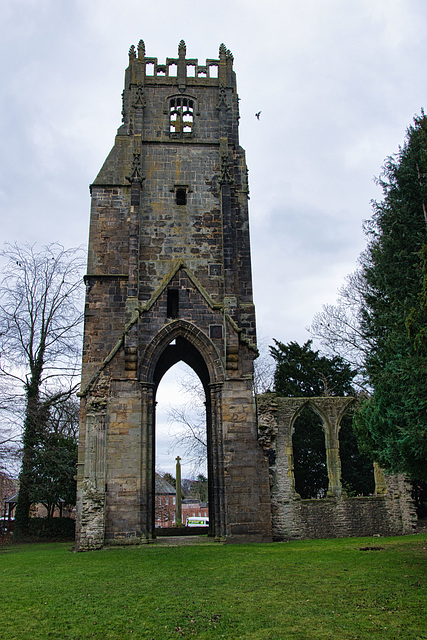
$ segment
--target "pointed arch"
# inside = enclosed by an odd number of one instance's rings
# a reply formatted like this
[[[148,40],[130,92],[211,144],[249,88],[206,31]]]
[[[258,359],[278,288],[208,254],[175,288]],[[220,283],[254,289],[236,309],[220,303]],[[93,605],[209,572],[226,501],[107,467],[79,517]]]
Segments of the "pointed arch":
[[[194,370],[201,380],[205,390],[209,384],[224,382],[224,370],[220,355],[215,346],[205,333],[189,322],[178,319],[167,324],[159,331],[147,347],[141,359],[140,382],[151,384],[156,388],[163,376],[170,367],[182,360]]]
[[[294,399],[293,397],[294,402],[292,402],[291,409],[294,412],[290,415],[288,430],[289,428],[289,436],[292,437],[295,429],[295,423],[298,418],[303,411],[309,404],[309,398],[302,398]]]
[[[144,517],[145,527],[147,537],[155,537],[154,509],[155,485],[154,453],[155,423],[155,399],[158,386],[164,374],[174,365],[181,360],[190,366],[201,380],[205,393],[207,444],[207,455],[209,486],[210,533],[219,538],[225,536],[224,481],[224,457],[222,449],[222,384],[224,380],[224,370],[220,354],[206,334],[191,323],[178,319],[167,323],[155,336],[145,350],[141,358],[140,379],[141,386],[149,391],[142,413],[147,418],[142,428],[146,440],[149,445],[145,448],[143,466],[146,471],[145,484],[143,493],[148,496]]]

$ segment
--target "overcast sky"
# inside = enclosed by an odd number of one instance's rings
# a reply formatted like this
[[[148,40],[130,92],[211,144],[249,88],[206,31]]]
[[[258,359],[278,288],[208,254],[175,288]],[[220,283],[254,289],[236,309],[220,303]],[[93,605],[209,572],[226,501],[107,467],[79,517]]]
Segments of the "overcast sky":
[[[121,123],[121,95],[129,47],[143,38],[147,55],[160,61],[176,56],[179,40],[185,39],[188,58],[216,58],[222,41],[232,51],[241,101],[240,142],[246,151],[250,183],[250,212],[254,290],[259,332],[267,339],[307,341],[306,328],[324,303],[333,303],[346,274],[355,269],[357,257],[365,245],[361,222],[371,216],[370,200],[382,196],[374,181],[386,157],[396,152],[414,115],[427,105],[426,61],[427,57],[427,1],[421,0],[229,0],[186,2],[132,0],[3,0],[0,13],[1,52],[0,121],[1,156],[0,173],[1,241],[45,244],[56,240],[68,247],[87,243],[90,203],[88,185],[94,180],[114,141],[115,132]],[[261,109],[260,121],[253,115]]]

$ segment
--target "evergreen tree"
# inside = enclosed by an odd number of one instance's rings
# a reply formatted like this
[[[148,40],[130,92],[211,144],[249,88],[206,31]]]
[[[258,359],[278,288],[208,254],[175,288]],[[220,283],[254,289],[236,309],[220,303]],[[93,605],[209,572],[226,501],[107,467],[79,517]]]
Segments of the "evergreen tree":
[[[427,211],[427,120],[423,113],[408,130],[405,143],[396,156],[387,159],[380,181],[384,196],[382,201],[375,203],[372,220],[367,224],[368,246],[362,257],[362,273],[365,283],[362,317],[362,330],[373,346],[366,358],[366,369],[375,392],[364,404],[356,417],[356,428],[366,451],[384,467],[395,472],[404,472],[414,478],[427,480],[427,304],[427,233],[426,229]]]
[[[43,405],[44,411],[39,413],[37,436],[33,444],[32,455],[32,465],[27,470],[29,489],[29,499],[31,503],[41,503],[45,505],[50,518],[53,514],[56,506],[73,506],[76,502],[77,449],[79,416],[79,404],[73,396],[67,397],[61,393],[45,399]]]
[[[75,505],[76,499],[76,483],[75,478],[77,470],[77,441],[75,437],[51,432],[44,435],[42,442],[37,445],[34,452],[29,496],[32,503],[41,503],[45,505],[49,517],[53,516],[55,507],[61,504],[68,506]]]
[[[200,502],[208,502],[208,479],[202,474],[198,474],[196,481],[193,482],[192,488],[192,492],[196,495]]]
[[[287,344],[274,340],[276,347],[270,347],[271,354],[276,363],[276,367],[274,375],[274,391],[280,395],[287,397],[317,397],[327,395],[342,396],[353,395],[352,381],[355,375],[350,366],[339,356],[328,357],[319,355],[319,351],[312,351],[312,340],[308,341],[302,346],[292,341]]]

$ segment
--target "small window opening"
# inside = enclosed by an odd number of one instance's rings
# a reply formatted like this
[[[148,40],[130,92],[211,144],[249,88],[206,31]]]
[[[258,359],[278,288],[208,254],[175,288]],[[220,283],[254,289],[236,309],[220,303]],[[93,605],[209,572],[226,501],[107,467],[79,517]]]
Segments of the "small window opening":
[[[187,77],[195,77],[196,73],[196,66],[192,64],[188,64],[187,67]]]
[[[218,76],[218,66],[216,65],[210,65],[209,68],[209,77],[212,78],[217,78]]]
[[[179,291],[176,289],[168,289],[167,294],[167,317],[171,319],[176,319],[179,315]]]
[[[207,76],[207,72],[206,67],[199,67],[197,71],[198,78],[199,77],[205,77]]]
[[[177,188],[176,191],[176,204],[179,205],[186,205],[187,203],[187,193],[185,188]]]
[[[175,64],[169,64],[168,69],[168,75],[169,77],[176,76],[177,74],[177,65]]]
[[[210,337],[214,339],[220,339],[223,337],[222,326],[223,325],[210,325]]]
[[[222,265],[220,264],[210,264],[209,267],[209,275],[212,276],[221,276],[222,274]]]
[[[149,76],[154,76],[154,63],[146,63],[146,75]]]

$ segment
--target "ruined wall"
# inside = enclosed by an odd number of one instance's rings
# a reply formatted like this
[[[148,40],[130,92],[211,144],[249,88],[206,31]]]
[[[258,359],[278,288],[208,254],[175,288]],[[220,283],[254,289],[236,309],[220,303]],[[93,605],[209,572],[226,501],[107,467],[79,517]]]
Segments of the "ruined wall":
[[[354,398],[283,398],[268,394],[257,397],[259,441],[269,462],[273,539],[279,540],[382,535],[399,535],[413,532],[416,522],[416,515],[409,484],[401,475],[384,474],[379,468],[375,469],[376,490],[373,496],[347,497],[341,486],[341,469],[339,457],[339,433],[340,421],[346,410],[354,402]],[[311,406],[322,419],[325,437],[329,482],[328,492],[326,498],[302,500],[295,491],[292,439],[296,417],[305,406]]]

